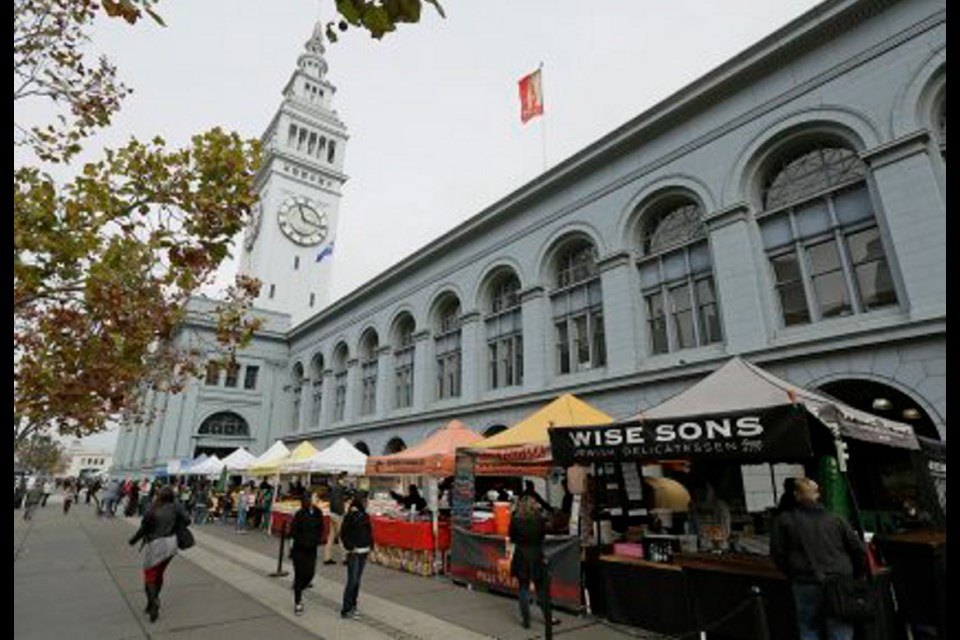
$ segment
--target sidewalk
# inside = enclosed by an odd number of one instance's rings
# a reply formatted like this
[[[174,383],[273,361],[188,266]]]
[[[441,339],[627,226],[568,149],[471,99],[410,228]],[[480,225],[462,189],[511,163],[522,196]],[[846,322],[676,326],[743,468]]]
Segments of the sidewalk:
[[[151,625],[142,610],[145,603],[141,578],[141,556],[127,542],[139,521],[96,518],[93,506],[76,505],[69,516],[62,515],[61,506],[52,499],[48,507],[36,510],[32,523],[23,522],[21,509],[14,512],[14,625],[17,640],[72,638],[98,640],[170,639],[291,640],[318,638],[361,640],[477,640],[484,638],[530,640],[543,637],[542,619],[535,607],[532,630],[521,629],[515,599],[466,589],[443,578],[426,578],[368,563],[359,602],[360,620],[341,620],[338,613],[346,571],[342,565],[319,565],[313,588],[304,593],[305,615],[293,616],[292,577],[272,578],[267,575],[276,569],[278,539],[257,532],[237,536],[231,527],[209,525],[192,527],[198,544],[175,559],[168,570],[160,619]],[[562,621],[553,634],[560,640],[641,639],[658,640],[663,637],[636,629],[616,627],[593,619],[557,612]],[[284,559],[284,569],[293,572],[288,559]]]
[[[97,519],[92,505],[75,505],[69,516],[63,516],[60,502],[52,499],[46,508],[37,508],[32,522],[24,522],[22,510],[14,510],[14,637],[20,640],[51,640],[65,638],[84,640],[139,640],[148,638],[178,640],[249,640],[278,639],[303,640],[337,635],[310,633],[230,585],[182,558],[176,558],[170,567],[161,600],[163,605],[159,621],[151,625],[143,612],[144,604],[140,555],[126,542],[134,530],[117,520]]]

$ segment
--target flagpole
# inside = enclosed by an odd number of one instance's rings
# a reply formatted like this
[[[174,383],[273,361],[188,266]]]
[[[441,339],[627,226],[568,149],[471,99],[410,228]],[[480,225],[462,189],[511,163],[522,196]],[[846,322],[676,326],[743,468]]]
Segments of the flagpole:
[[[545,173],[547,169],[547,154],[546,131],[546,113],[541,113],[541,128],[542,150],[542,154],[543,172]],[[540,87],[541,91],[540,95],[541,105],[545,103],[545,93],[543,85],[543,76],[542,72],[543,66],[542,60],[538,68],[540,72]]]

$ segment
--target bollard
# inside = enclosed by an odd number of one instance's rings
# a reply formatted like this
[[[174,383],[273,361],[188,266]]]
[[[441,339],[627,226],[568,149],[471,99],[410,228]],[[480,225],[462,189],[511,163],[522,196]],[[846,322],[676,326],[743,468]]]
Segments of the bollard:
[[[289,524],[281,531],[280,538],[280,543],[277,567],[276,571],[270,574],[269,577],[284,577],[290,574],[283,569],[283,565],[284,547],[285,539],[289,533]]]
[[[754,620],[755,635],[753,636],[758,640],[769,640],[769,632],[761,589],[755,585],[750,588],[750,592],[753,598]]]
[[[553,636],[553,627],[552,602],[550,594],[550,584],[549,561],[545,561],[543,566],[544,576],[542,583],[543,587],[543,593],[538,595],[539,598],[543,598],[543,611],[545,619],[545,632],[544,636],[545,640],[552,640]]]

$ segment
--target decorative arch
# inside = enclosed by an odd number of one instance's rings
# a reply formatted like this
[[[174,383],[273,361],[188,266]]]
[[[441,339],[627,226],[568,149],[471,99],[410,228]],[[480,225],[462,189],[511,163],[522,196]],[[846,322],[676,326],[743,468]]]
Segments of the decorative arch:
[[[540,248],[536,263],[539,283],[547,288],[553,288],[555,281],[553,273],[555,260],[558,252],[569,242],[579,238],[587,240],[595,247],[598,258],[608,252],[607,246],[603,243],[601,234],[593,227],[584,223],[577,223],[571,225],[567,225],[552,234]]]
[[[401,452],[405,450],[407,446],[403,439],[398,436],[395,436],[388,441],[384,448],[383,455],[388,455]]]
[[[222,411],[214,414],[206,418],[201,424],[198,430],[198,435],[213,436],[242,437],[249,437],[250,433],[249,426],[246,420],[237,413],[228,411]]]
[[[928,129],[931,114],[936,102],[945,91],[946,81],[946,51],[945,46],[930,53],[926,59],[918,65],[915,72],[901,88],[897,95],[894,108],[891,112],[890,131],[893,139],[908,135],[919,129]]]
[[[640,216],[650,205],[661,197],[671,193],[684,194],[700,204],[705,215],[718,209],[716,197],[706,183],[697,177],[680,174],[672,174],[661,177],[646,185],[632,198],[622,210],[618,222],[618,237],[622,239],[623,246],[630,248],[635,248],[635,234]]]
[[[805,109],[782,116],[768,126],[764,126],[740,152],[734,162],[723,191],[721,208],[742,202],[748,202],[755,205],[759,204],[757,175],[770,163],[770,156],[794,138],[824,136],[843,141],[857,151],[873,148],[884,141],[879,128],[867,116],[847,107],[829,105],[816,108]]]
[[[368,456],[370,455],[370,449],[366,442],[361,440],[356,442],[353,446],[362,453]]]
[[[853,402],[829,390],[839,382],[851,382],[862,381],[888,387],[904,398],[906,398],[927,417],[933,430],[925,433],[916,432],[919,435],[941,440],[945,440],[945,419],[931,402],[924,396],[916,392],[911,386],[891,377],[872,373],[854,372],[847,373],[840,372],[824,375],[808,382],[805,386],[810,389],[823,391],[857,408],[903,422],[912,424],[911,420],[881,413],[869,406],[858,406],[857,402]]]
[[[481,435],[486,438],[496,435],[508,429],[507,425],[499,424],[494,424],[489,426],[483,430]]]
[[[482,269],[480,277],[477,280],[473,289],[473,294],[471,298],[476,308],[482,310],[486,309],[488,300],[487,295],[491,279],[497,277],[499,273],[505,270],[512,271],[521,283],[521,288],[524,286],[526,281],[519,263],[514,259],[507,257],[499,257],[489,263]]]

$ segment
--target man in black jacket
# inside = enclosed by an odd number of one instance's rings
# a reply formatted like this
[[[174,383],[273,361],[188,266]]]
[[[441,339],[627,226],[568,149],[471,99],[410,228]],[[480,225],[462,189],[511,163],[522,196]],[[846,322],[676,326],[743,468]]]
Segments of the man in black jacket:
[[[312,496],[305,493],[301,498],[301,507],[294,516],[291,527],[290,536],[292,540],[291,557],[294,567],[294,582],[295,614],[300,616],[303,612],[302,595],[303,591],[311,582],[315,574],[317,558],[317,549],[323,534],[324,522],[322,510],[313,503]]]
[[[366,511],[366,492],[359,492],[353,500],[344,518],[341,533],[342,543],[347,553],[347,562],[348,572],[347,581],[344,591],[341,613],[342,618],[357,617],[357,611],[356,607],[362,575],[368,555],[373,547],[372,525]]]
[[[825,509],[819,502],[819,486],[809,478],[798,478],[795,482],[796,507],[778,515],[771,534],[771,555],[778,568],[790,579],[795,601],[801,640],[851,640],[853,636],[852,624],[824,615],[824,582],[832,578],[862,575],[866,569],[865,548],[851,527],[841,518]]]

